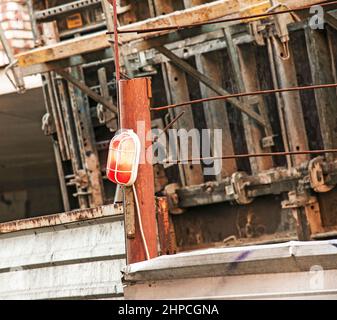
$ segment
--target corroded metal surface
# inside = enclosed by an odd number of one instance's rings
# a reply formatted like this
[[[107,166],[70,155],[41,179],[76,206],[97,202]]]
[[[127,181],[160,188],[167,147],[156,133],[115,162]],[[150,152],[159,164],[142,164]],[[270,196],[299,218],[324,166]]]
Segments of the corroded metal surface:
[[[116,216],[123,214],[123,209],[121,205],[110,205],[89,209],[79,210],[58,214],[38,217],[30,219],[19,220],[11,222],[5,223],[0,224],[0,234],[4,234],[14,232],[32,229],[50,227],[72,223],[81,222],[89,220],[107,217]]]

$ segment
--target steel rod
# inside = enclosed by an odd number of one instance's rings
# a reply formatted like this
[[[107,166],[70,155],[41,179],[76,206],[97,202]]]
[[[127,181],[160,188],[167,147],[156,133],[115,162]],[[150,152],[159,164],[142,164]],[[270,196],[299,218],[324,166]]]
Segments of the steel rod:
[[[337,82],[332,84],[313,85],[309,86],[300,86],[288,88],[275,89],[255,91],[251,92],[242,93],[238,93],[222,96],[218,96],[193,100],[176,104],[173,104],[161,107],[156,107],[149,109],[152,111],[159,111],[171,109],[179,107],[186,107],[192,105],[201,103],[206,102],[218,100],[226,100],[230,98],[234,98],[250,96],[264,95],[276,93],[292,92],[297,91],[301,91],[321,89],[337,88]]]
[[[285,156],[308,155],[316,155],[332,153],[337,153],[337,149],[328,149],[324,150],[312,150],[300,151],[278,152],[264,153],[248,154],[230,155],[215,157],[194,158],[174,161],[164,161],[163,164],[179,164],[193,162],[197,162],[215,160],[227,160],[234,159],[251,158],[264,157]]]

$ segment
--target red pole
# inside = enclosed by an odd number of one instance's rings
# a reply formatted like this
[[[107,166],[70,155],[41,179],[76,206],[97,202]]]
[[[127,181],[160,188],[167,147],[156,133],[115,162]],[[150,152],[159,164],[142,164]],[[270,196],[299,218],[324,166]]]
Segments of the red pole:
[[[130,80],[121,80],[119,83],[119,92],[121,112],[120,111],[121,123],[121,128],[126,129],[130,129],[139,134],[141,133],[137,131],[137,123],[142,122],[145,129],[145,134],[151,131],[150,101],[151,95],[151,82],[150,78],[139,78]],[[140,208],[140,212],[145,239],[148,247],[150,258],[158,257],[157,242],[157,234],[155,210],[155,201],[154,178],[152,159],[146,159],[145,152],[153,144],[148,136],[148,140],[142,141],[141,158],[147,160],[140,164],[137,180],[135,184]],[[135,234],[135,239],[127,239],[127,262],[130,264],[146,260],[146,254],[141,235],[138,218],[137,220]]]

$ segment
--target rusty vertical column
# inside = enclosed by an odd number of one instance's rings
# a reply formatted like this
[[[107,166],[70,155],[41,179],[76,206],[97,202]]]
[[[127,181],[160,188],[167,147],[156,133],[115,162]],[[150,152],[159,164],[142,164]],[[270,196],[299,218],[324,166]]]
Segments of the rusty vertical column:
[[[169,211],[169,206],[167,197],[157,197],[157,211],[158,229],[159,241],[160,245],[161,255],[168,255],[175,254],[177,249],[176,246],[176,241],[174,228]]]
[[[120,110],[121,128],[126,129],[130,129],[139,134],[141,133],[136,130],[143,127],[145,134],[151,131],[150,103],[151,93],[151,80],[148,78],[138,78],[131,80],[121,80],[119,84]],[[158,257],[157,242],[157,235],[155,211],[154,176],[152,162],[146,155],[146,151],[152,144],[149,136],[148,139],[141,139],[141,163],[139,168],[138,177],[135,185],[137,193],[145,239],[148,247],[150,258]],[[139,221],[136,223],[135,236],[133,239],[127,238],[127,259],[128,264],[134,263],[146,260],[146,255],[144,246],[141,235]]]
[[[302,109],[300,94],[299,92],[286,92],[281,94],[277,95],[280,111],[283,112],[285,121],[285,135],[287,135],[289,142],[289,149],[292,151],[308,150],[309,146]],[[276,78],[274,85],[276,88],[289,87],[294,87],[298,86],[296,75],[296,71],[293,54],[290,47],[290,56],[286,61],[282,57],[284,49],[281,45],[273,36],[270,41],[272,48],[269,48],[270,53],[274,60],[272,63],[276,69]],[[307,155],[301,155],[293,158],[293,165],[297,166],[311,158]]]

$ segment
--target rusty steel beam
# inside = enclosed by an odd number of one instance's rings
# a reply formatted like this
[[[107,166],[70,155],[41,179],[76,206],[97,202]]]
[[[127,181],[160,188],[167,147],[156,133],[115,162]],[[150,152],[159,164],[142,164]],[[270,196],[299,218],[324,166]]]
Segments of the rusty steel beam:
[[[21,231],[41,228],[54,227],[72,223],[76,223],[83,222],[90,220],[111,217],[121,217],[123,213],[123,206],[119,204],[111,205],[98,207],[90,209],[77,210],[69,212],[58,214],[42,216],[34,218],[14,221],[4,223],[0,223],[0,234],[3,234]]]
[[[138,177],[135,186],[138,198],[139,205],[144,234],[148,249],[150,258],[154,258],[158,256],[157,243],[157,235],[155,209],[154,173],[153,172],[152,161],[146,157],[146,153],[149,155],[151,151],[152,141],[141,141],[141,160],[143,160],[139,167]],[[150,106],[150,99],[152,95],[151,90],[151,82],[149,78],[140,78],[131,80],[121,80],[119,89],[120,105],[120,110],[121,128],[130,129],[137,133],[137,124],[143,123],[144,131],[146,133],[151,132],[151,119],[149,110]],[[135,237],[131,239],[127,239],[127,260],[129,264],[146,260],[146,252],[142,241],[139,220],[135,227]],[[145,151],[150,148],[150,152]]]

